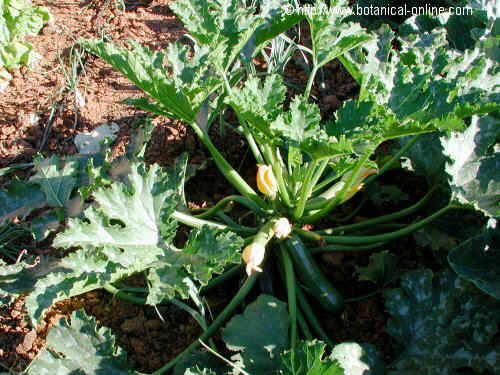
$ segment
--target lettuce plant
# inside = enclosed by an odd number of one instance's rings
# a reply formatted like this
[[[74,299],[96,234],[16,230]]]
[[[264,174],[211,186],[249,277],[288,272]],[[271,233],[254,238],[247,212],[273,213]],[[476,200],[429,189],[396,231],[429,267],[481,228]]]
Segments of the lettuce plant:
[[[182,121],[191,127],[208,150],[221,173],[237,192],[200,213],[187,209],[183,190],[187,177],[187,159],[183,157],[169,170],[145,164],[140,154],[127,161],[121,171],[88,191],[94,201],[79,217],[69,218],[66,230],[55,236],[54,245],[63,249],[78,248],[50,266],[44,276],[16,293],[31,291],[25,302],[31,319],[37,324],[54,302],[101,287],[131,302],[155,305],[167,300],[187,309],[204,329],[200,338],[153,374],[161,375],[181,365],[232,316],[262,274],[269,278],[276,268],[286,291],[287,305],[271,296],[261,296],[227,324],[222,336],[229,349],[239,352],[235,367],[258,374],[339,374],[384,373],[372,350],[353,343],[335,347],[330,357],[324,357],[324,345],[312,340],[315,335],[329,345],[334,346],[322,328],[307,297],[313,297],[323,309],[337,314],[345,307],[342,295],[321,272],[313,255],[324,251],[367,251],[418,230],[454,208],[476,208],[493,217],[498,216],[498,183],[492,163],[498,162],[497,148],[491,146],[498,138],[498,128],[488,126],[498,111],[498,69],[484,51],[485,45],[479,40],[473,51],[460,52],[449,47],[444,28],[398,37],[386,26],[372,34],[333,11],[302,16],[283,12],[287,1],[275,0],[245,6],[236,0],[178,0],[170,6],[188,30],[189,44],[174,43],[158,53],[131,41],[128,48],[103,40],[81,41],[87,50],[108,62],[142,90],[146,97],[130,99],[128,103],[153,113]],[[328,227],[343,204],[387,170],[424,135],[439,133],[443,141],[446,169],[440,184],[429,184],[427,195],[410,207],[358,223]],[[253,62],[274,39],[285,38],[286,32],[304,19],[309,26],[312,47],[298,46],[313,61],[303,93],[288,98],[284,80],[270,64],[267,72],[258,71]],[[209,137],[209,128],[228,108],[236,114],[239,132],[245,137],[256,162],[257,190],[252,187],[228,162]],[[317,72],[334,59],[339,59],[360,86],[359,97],[345,101],[332,118],[324,120],[311,95]],[[85,342],[94,342],[105,373],[131,373],[123,369],[124,357],[111,351],[107,330],[95,331],[95,323],[80,323],[84,316],[74,315],[75,322],[57,327],[57,333],[67,337],[71,330],[87,335]],[[243,257],[248,277],[224,310],[208,325],[198,295],[238,273]],[[94,362],[78,363],[78,355],[56,345],[53,353],[45,353],[42,359],[67,369],[57,373],[66,374],[81,365],[98,374]],[[414,214],[426,204],[443,183],[449,186],[449,201],[429,215],[401,226],[397,221]],[[387,163],[380,167],[372,160],[377,147],[386,141],[405,137],[406,143]],[[55,197],[68,200],[67,186],[52,180],[47,184],[40,175],[35,180],[52,203]],[[242,206],[252,218],[251,224],[236,221],[226,214],[232,202]],[[127,288],[120,280],[142,271],[148,283],[148,289]],[[180,223],[192,228],[185,244],[180,248],[174,239]],[[462,136],[469,151],[464,158],[455,151]],[[222,372],[184,367],[189,374]],[[199,313],[180,300],[190,298],[198,305]],[[347,1],[336,0],[330,6],[347,6]],[[57,169],[60,176],[74,173],[69,169]],[[367,228],[376,233],[356,233]],[[59,358],[55,351],[67,355]]]
[[[41,29],[45,23],[49,22],[51,17],[48,8],[32,6],[31,1],[23,0],[2,0],[0,3],[0,86],[4,80],[8,81],[10,77],[9,71],[24,65],[30,66],[36,60],[37,56],[30,43],[24,41],[25,35],[36,35]]]

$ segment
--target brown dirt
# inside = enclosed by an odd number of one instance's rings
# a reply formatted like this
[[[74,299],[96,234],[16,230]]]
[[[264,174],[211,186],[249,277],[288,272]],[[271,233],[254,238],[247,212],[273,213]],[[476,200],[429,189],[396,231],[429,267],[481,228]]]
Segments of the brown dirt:
[[[43,58],[34,70],[23,69],[15,73],[15,77],[6,91],[0,94],[0,168],[13,163],[30,161],[35,153],[66,155],[77,152],[72,140],[77,133],[91,130],[104,122],[116,122],[121,128],[114,146],[115,152],[121,152],[130,137],[132,123],[147,114],[119,103],[125,98],[140,95],[140,91],[102,61],[92,56],[84,56],[84,66],[79,71],[78,89],[85,97],[84,107],[75,106],[74,92],[66,87],[63,67],[67,68],[70,49],[78,38],[99,37],[103,33],[119,42],[130,38],[158,50],[183,34],[182,24],[171,14],[166,0],[153,0],[130,8],[125,12],[117,10],[109,0],[93,0],[89,2],[61,2],[34,0],[34,4],[49,7],[55,21],[44,28],[41,34],[30,39]],[[95,316],[100,324],[110,327],[117,337],[117,343],[125,349],[134,368],[143,372],[154,371],[193,341],[200,332],[199,327],[186,313],[170,305],[160,306],[157,312],[153,307],[136,306],[115,298],[103,291],[94,291],[57,304],[48,315],[43,325],[36,332],[27,322],[21,297],[10,308],[0,307],[0,364],[14,371],[22,371],[43,346],[48,327],[61,317],[68,316],[73,310],[84,307],[87,312]],[[324,323],[333,338],[375,342],[382,350],[386,338],[383,330],[386,318],[379,298],[350,304],[342,317],[321,316]],[[157,118],[154,122],[156,126],[147,155],[147,161],[168,165],[184,151],[190,152],[191,163],[200,164],[209,156],[190,129],[175,121]],[[326,66],[319,76],[320,84],[313,87],[312,93],[320,105],[324,117],[328,117],[340,106],[342,101],[357,95],[357,87],[354,81],[336,61]],[[211,135],[216,145],[251,185],[255,185],[255,163],[242,138],[229,129],[222,130],[214,125]],[[221,177],[211,162],[208,167],[197,174],[186,187],[191,206],[210,206],[224,196],[234,192]],[[347,256],[348,261],[342,272],[333,272],[336,260],[325,258],[328,270],[335,280],[344,280],[341,290],[348,290],[351,281],[353,265],[358,259]],[[300,55],[295,55],[286,73],[286,79],[297,87],[305,87],[307,75],[301,66]],[[209,297],[212,308],[218,311],[232,295],[220,291]],[[31,121],[34,113],[40,118],[37,122]],[[363,288],[351,294],[358,295],[367,288]],[[47,249],[38,249],[38,253],[45,253]]]

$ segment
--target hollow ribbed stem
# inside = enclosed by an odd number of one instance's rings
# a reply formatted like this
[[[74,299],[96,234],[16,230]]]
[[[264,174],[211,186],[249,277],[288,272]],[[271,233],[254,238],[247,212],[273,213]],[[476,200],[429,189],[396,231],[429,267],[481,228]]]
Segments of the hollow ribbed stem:
[[[243,133],[256,160],[258,164],[265,164],[264,159],[256,142],[253,136],[248,128],[244,123],[240,121],[241,124],[243,129]]]
[[[230,230],[238,233],[247,234],[253,234],[257,232],[257,229],[255,229],[238,225],[238,227],[229,226],[211,221],[206,220],[197,218],[188,214],[177,211],[172,212],[172,217],[184,224],[191,227],[197,228],[201,228],[206,225],[211,228],[223,230]]]
[[[298,234],[307,238],[314,240],[325,241],[331,244],[344,244],[349,245],[366,244],[370,244],[378,242],[388,241],[408,234],[421,228],[445,213],[454,206],[449,205],[437,211],[433,214],[417,222],[397,231],[377,235],[361,236],[333,236],[327,235],[323,236],[317,233],[304,231],[300,229],[295,229]]]
[[[324,252],[348,252],[365,251],[374,249],[383,246],[387,242],[378,242],[373,244],[367,245],[354,246],[344,245],[329,245],[321,247],[313,248],[309,249],[312,254],[316,254]]]
[[[241,304],[252,288],[259,275],[255,273],[248,278],[238,292],[231,301],[212,323],[208,326],[206,331],[194,342],[175,358],[153,373],[151,375],[161,375],[166,373],[170,370],[183,358],[188,354],[201,345],[199,341],[205,341],[215,333],[226,321],[237,307]]]
[[[290,324],[291,350],[294,350],[296,348],[297,340],[297,315],[296,292],[296,284],[294,272],[292,262],[288,253],[286,249],[282,243],[280,246],[280,256],[285,274],[285,278],[287,290],[288,304],[289,313],[290,319]]]
[[[115,296],[132,303],[140,305],[144,305],[146,301],[147,300],[143,297],[139,297],[131,295],[118,289],[112,285],[110,284],[105,284],[103,287],[104,289]]]
[[[294,218],[299,219],[303,215],[306,203],[313,189],[313,185],[311,181],[316,170],[318,166],[319,162],[318,160],[314,160],[308,169],[305,177],[301,189],[298,203],[294,211]]]
[[[315,213],[306,217],[302,218],[302,223],[315,223],[333,210],[334,207],[341,203],[344,198],[345,194],[351,189],[354,183],[359,176],[364,165],[369,158],[372,152],[368,152],[360,157],[349,178],[345,184],[340,192],[336,194],[334,198],[330,199],[326,205]]]
[[[432,194],[439,186],[435,186],[429,190],[423,198],[413,205],[402,210],[386,215],[382,216],[372,219],[366,220],[362,222],[348,225],[340,226],[331,229],[327,229],[317,232],[320,234],[324,234],[329,235],[339,233],[344,233],[355,230],[395,220],[413,213],[423,206],[430,198]]]
[[[271,145],[263,145],[262,147],[264,156],[268,163],[272,167],[274,175],[278,184],[278,191],[281,198],[283,202],[287,207],[291,207],[291,202],[288,190],[285,181],[283,173],[282,164],[280,159],[272,149]]]
[[[236,276],[241,272],[242,268],[243,268],[241,264],[239,264],[232,267],[228,270],[220,275],[210,280],[206,286],[201,289],[200,294],[204,294],[224,282]]]
[[[253,201],[248,198],[242,196],[234,195],[226,197],[221,200],[214,206],[208,209],[204,213],[195,215],[196,218],[203,219],[211,216],[218,211],[224,208],[228,203],[232,202],[236,202],[248,208],[258,215],[264,215],[265,213],[263,209]]]
[[[262,207],[266,207],[265,203],[262,199],[246,182],[232,166],[227,161],[217,149],[210,139],[207,133],[197,124],[193,122],[190,124],[197,135],[210,152],[217,166],[226,179],[243,195],[249,198]]]
[[[297,318],[298,324],[306,340],[313,340],[313,336],[305,319],[301,311],[297,307]]]
[[[333,348],[334,344],[323,329],[320,323],[316,317],[305,296],[300,287],[296,287],[296,292],[297,298],[301,309],[304,313],[310,324],[312,328],[316,333],[319,337],[321,339],[331,347]]]

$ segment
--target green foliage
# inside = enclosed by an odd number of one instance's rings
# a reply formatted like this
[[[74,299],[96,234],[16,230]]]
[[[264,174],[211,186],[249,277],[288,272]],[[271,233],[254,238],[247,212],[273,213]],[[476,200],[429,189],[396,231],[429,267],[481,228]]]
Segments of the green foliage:
[[[86,375],[126,375],[135,374],[129,368],[125,353],[115,343],[115,339],[109,328],[102,327],[98,328],[95,319],[88,316],[81,310],[71,313],[71,323],[62,318],[50,331],[46,341],[47,345],[31,364],[28,371],[29,375],[37,375],[49,373],[61,375],[79,374]]]
[[[499,256],[500,252],[500,237],[496,220],[491,219],[488,227],[483,233],[468,240],[462,243],[450,251],[448,258],[449,263],[455,272],[462,277],[472,282],[480,289],[494,297],[500,300],[500,260]]]
[[[500,120],[490,116],[486,116],[481,118],[473,117],[471,125],[462,133],[441,139],[445,154],[450,160],[445,167],[447,172],[454,199],[463,205],[472,205],[489,216],[500,217],[500,177],[498,173],[500,162],[500,151],[498,143],[500,136]]]
[[[27,310],[32,320],[38,322],[49,307],[57,301],[92,290],[97,289],[138,272],[149,270],[147,276],[151,287],[147,303],[156,304],[177,294],[187,299],[190,286],[190,275],[203,286],[209,281],[214,273],[220,273],[228,263],[239,263],[238,251],[242,245],[242,239],[232,233],[219,233],[206,227],[192,231],[184,249],[177,249],[172,243],[177,223],[171,216],[179,201],[176,175],[164,172],[157,164],[147,168],[144,163],[134,162],[130,164],[130,172],[126,177],[127,183],[115,181],[111,186],[98,188],[92,195],[95,203],[84,211],[84,218],[71,218],[65,231],[58,234],[53,242],[54,246],[65,248],[76,247],[82,248],[60,260],[53,272],[38,280],[26,300]]]
[[[400,272],[398,269],[398,257],[385,250],[378,253],[375,253],[370,256],[370,260],[368,266],[364,267],[358,267],[356,271],[359,280],[364,281],[362,280],[370,281],[382,287],[396,280],[400,276]]]
[[[41,7],[33,6],[30,1],[22,0],[2,0],[0,3],[0,83],[2,79],[10,79],[10,74],[3,69],[10,70],[16,69],[23,65],[31,66],[37,58],[37,54],[34,52],[31,44],[23,40],[26,35],[36,35],[40,31],[44,24],[50,21],[51,16],[47,8]]]
[[[282,356],[282,369],[280,370],[280,374],[285,375],[343,375],[345,374],[339,362],[325,354],[326,344],[320,341],[315,340],[313,341],[301,341],[298,348],[293,351],[287,351]]]
[[[431,270],[417,270],[405,274],[401,280],[401,287],[385,292],[386,308],[392,317],[388,322],[387,331],[397,342],[400,348],[400,355],[392,365],[389,374],[420,374],[439,375],[455,374],[458,368],[470,368],[477,372],[486,371],[497,374],[499,367],[500,343],[498,339],[498,325],[500,317],[500,304],[478,292],[475,287],[448,271],[433,274]]]
[[[0,189],[0,223],[3,223],[7,220],[16,217],[23,217],[29,214],[34,209],[44,206],[46,201],[45,195],[39,188],[39,187],[33,184],[27,184],[18,180],[13,180],[7,187],[6,189]]]
[[[260,295],[257,299],[247,307],[242,315],[235,315],[223,330],[222,335],[223,339],[230,350],[242,352],[235,357],[237,365],[250,373],[261,374],[272,373],[277,370],[280,364],[280,353],[286,349],[289,341],[288,334],[289,320],[286,307],[284,303],[271,296],[265,295]]]
[[[339,14],[327,10],[327,5],[322,1],[317,1],[314,6],[325,8],[325,11],[319,11],[313,12],[307,16],[307,20],[310,25],[312,44],[312,54],[314,67],[319,68],[336,58],[374,38],[369,34],[358,24],[345,22],[346,15]],[[336,0],[329,2],[331,9],[336,8],[345,8],[349,6],[348,0]]]
[[[34,159],[34,166],[36,173],[29,181],[39,185],[45,196],[47,205],[53,207],[65,207],[70,197],[71,193],[77,184],[77,180],[76,176],[78,171],[78,165],[76,160],[69,160],[64,162],[54,155],[46,159],[40,157]]]

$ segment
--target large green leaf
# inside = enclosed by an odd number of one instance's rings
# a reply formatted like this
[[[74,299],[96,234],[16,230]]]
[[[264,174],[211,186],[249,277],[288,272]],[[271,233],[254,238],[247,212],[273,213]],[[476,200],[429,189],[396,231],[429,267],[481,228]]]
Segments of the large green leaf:
[[[47,159],[39,158],[34,158],[34,166],[36,174],[30,178],[30,181],[40,186],[46,197],[46,204],[52,207],[65,207],[70,197],[71,193],[76,186],[77,182],[78,165],[76,160],[70,159],[63,161],[54,155]]]
[[[126,182],[115,181],[109,187],[100,187],[92,193],[95,203],[84,211],[84,218],[70,218],[65,231],[58,234],[53,242],[54,246],[66,248],[80,247],[81,249],[63,258],[57,265],[57,269],[37,281],[26,301],[27,310],[32,320],[37,323],[50,306],[57,301],[95,289],[99,288],[135,273],[148,270],[148,278],[151,293],[146,301],[153,305],[178,294],[188,298],[191,278],[203,285],[207,283],[214,273],[220,273],[228,263],[240,263],[238,252],[243,243],[243,239],[232,233],[220,233],[206,227],[192,231],[184,250],[178,249],[172,243],[176,230],[177,223],[171,216],[179,202],[178,171],[165,172],[157,165],[147,167],[143,162],[130,162],[130,173],[124,177]]]
[[[159,113],[172,115],[189,123],[194,121],[200,107],[207,98],[221,83],[220,79],[215,77],[210,71],[209,56],[209,47],[195,47],[192,54],[188,47],[177,44],[170,44],[166,52],[155,52],[130,40],[131,49],[122,48],[112,43],[108,43],[101,40],[80,41],[90,52],[102,58],[129,79],[139,88],[156,101],[155,105]]]
[[[392,317],[388,322],[387,331],[399,343],[400,355],[392,365],[389,374],[411,375],[415,374],[442,375],[455,374],[458,368],[469,368],[477,372],[486,371],[494,374],[500,372],[500,341],[498,335],[498,324],[500,320],[500,303],[482,294],[470,283],[457,277],[454,273],[447,271],[434,274],[429,270],[416,270],[402,276],[401,287],[385,292],[386,308]]]
[[[322,1],[316,1],[315,7],[324,9],[317,9],[313,12],[309,12],[306,18],[310,25],[314,66],[318,68],[326,64],[330,61],[374,38],[369,34],[358,24],[345,22],[347,16],[347,12],[340,12],[341,7],[347,9],[350,3],[346,0],[330,1],[330,8]]]
[[[227,71],[240,52],[248,61],[261,45],[300,21],[301,17],[284,14],[283,10],[288,1],[282,0],[274,0],[262,2],[260,9],[256,9],[259,2],[251,3],[243,3],[238,0],[181,0],[169,5],[183,23],[190,34],[199,45],[208,47],[211,52],[210,59],[219,71]]]
[[[230,350],[242,352],[236,356],[237,362],[239,366],[249,373],[254,374],[270,374],[277,370],[280,365],[280,353],[288,347],[288,333],[289,321],[286,304],[271,296],[265,295],[260,295],[257,300],[247,306],[243,314],[234,316],[222,332],[223,339]]]
[[[340,365],[336,360],[325,355],[326,344],[325,343],[315,340],[313,341],[301,341],[298,346],[294,351],[287,351],[282,356],[282,367],[279,374],[286,375],[346,375]]]
[[[36,358],[31,364],[28,370],[28,374],[35,375],[55,374],[60,375],[129,375],[137,373],[129,369],[125,352],[116,346],[114,337],[109,328],[103,327],[98,328],[95,319],[86,315],[83,311],[79,310],[72,313],[70,323],[62,318],[57,324],[50,329],[46,342],[47,346]]]
[[[39,187],[34,184],[23,182],[15,179],[4,189],[0,188],[0,224],[4,223],[7,220],[16,217],[23,217],[29,214],[33,210],[41,207],[45,205],[46,199],[44,194]]]
[[[445,154],[449,159],[446,168],[454,199],[463,204],[475,207],[490,216],[500,217],[500,173],[500,146],[498,142],[500,138],[500,120],[490,116],[473,118],[470,126],[462,133],[456,133],[448,137],[441,138]]]
[[[465,127],[464,120],[475,114],[479,115],[496,111],[500,105],[498,90],[500,79],[495,63],[484,55],[481,45],[470,51],[460,52],[450,50],[446,40],[444,30],[439,29],[429,33],[414,35],[406,40],[396,39],[401,46],[398,51],[391,48],[395,40],[393,32],[386,26],[379,30],[377,39],[369,42],[362,48],[347,54],[346,66],[361,78],[360,101],[348,101],[336,112],[336,120],[327,127],[330,135],[344,134],[356,144],[371,144],[375,146],[385,140],[410,135],[432,132],[438,130],[459,130]]]
[[[500,235],[496,220],[490,218],[490,227],[483,233],[468,240],[451,250],[448,256],[448,260],[453,270],[462,277],[472,282],[480,289],[498,299],[500,299]]]

